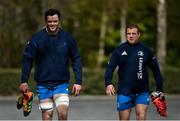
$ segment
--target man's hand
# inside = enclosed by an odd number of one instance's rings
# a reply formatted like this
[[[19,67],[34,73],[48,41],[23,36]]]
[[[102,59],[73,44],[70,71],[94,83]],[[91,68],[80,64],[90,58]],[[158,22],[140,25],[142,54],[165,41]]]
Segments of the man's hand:
[[[80,94],[80,89],[81,91],[82,86],[78,84],[74,84],[72,90],[72,94],[73,92],[75,96],[76,96]]]
[[[115,94],[115,89],[113,85],[111,84],[107,86],[106,89],[106,94],[110,96],[116,95]]]
[[[25,82],[26,83],[21,83],[19,87],[19,90],[23,93],[25,93],[29,91],[29,87],[27,83]]]
[[[156,106],[158,113],[162,116],[167,117],[167,105],[164,94],[161,92],[153,92],[151,95],[152,101],[155,106]]]
[[[164,93],[162,92],[157,91],[156,93],[155,91],[151,93],[151,97],[153,101],[154,99],[160,97],[160,99],[164,100],[165,98]]]

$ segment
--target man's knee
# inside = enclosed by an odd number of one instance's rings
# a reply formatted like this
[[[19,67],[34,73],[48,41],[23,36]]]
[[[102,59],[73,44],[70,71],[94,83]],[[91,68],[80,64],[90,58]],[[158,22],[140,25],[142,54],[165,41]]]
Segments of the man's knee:
[[[52,120],[53,112],[53,102],[49,101],[40,101],[39,108],[41,110],[42,114],[42,119],[45,120]]]
[[[119,112],[119,119],[122,120],[129,120],[130,118],[131,109],[126,109],[128,110],[120,111]]]
[[[146,118],[146,114],[144,113],[137,113],[137,120],[145,120]]]
[[[42,119],[45,120],[52,120],[53,115],[53,111],[42,110]]]
[[[143,109],[139,110],[136,109],[136,115],[138,120],[145,120],[146,118],[147,112],[147,108],[144,109],[142,110]]]
[[[68,115],[68,110],[67,109],[63,110],[60,109],[60,111],[58,111],[58,119],[65,120],[67,119]]]
[[[66,120],[68,115],[69,102],[69,98],[68,95],[62,95],[60,96],[55,99],[55,103],[58,113],[58,118],[61,120]]]

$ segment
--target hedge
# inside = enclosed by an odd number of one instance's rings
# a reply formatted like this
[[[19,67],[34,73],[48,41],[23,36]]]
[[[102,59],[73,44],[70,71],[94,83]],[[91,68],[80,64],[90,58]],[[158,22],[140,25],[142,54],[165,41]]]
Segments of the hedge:
[[[101,95],[105,94],[104,79],[103,74],[104,76],[104,69],[94,70],[96,69],[84,69],[83,72],[83,87],[82,94],[97,95]],[[20,69],[0,69],[0,95],[4,96],[11,95],[16,95],[20,93],[18,88],[20,83],[20,79],[21,73]],[[174,68],[170,67],[172,68],[168,68],[164,71],[163,71],[164,87],[164,92],[172,94],[176,94],[180,93],[180,87],[179,89],[180,81],[180,69],[178,68]],[[34,80],[33,79],[33,72],[32,72],[29,80],[29,84],[32,91],[35,92],[35,86],[36,84]],[[150,86],[152,90],[155,90],[155,82],[153,78],[152,79],[152,74],[150,71]],[[71,89],[73,82],[74,84],[74,76],[71,70],[71,75],[72,75],[70,83],[70,87]],[[117,82],[117,75],[115,72],[113,78],[113,82],[116,86]]]

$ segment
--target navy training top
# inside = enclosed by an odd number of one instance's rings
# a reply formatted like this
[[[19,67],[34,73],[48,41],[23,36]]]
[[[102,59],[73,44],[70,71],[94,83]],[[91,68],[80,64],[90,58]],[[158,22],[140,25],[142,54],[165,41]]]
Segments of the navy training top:
[[[150,48],[139,42],[133,45],[127,42],[120,44],[112,53],[110,60],[106,68],[105,75],[105,86],[112,84],[112,79],[113,73],[116,67],[118,67],[118,72],[117,70],[119,80],[118,81],[118,89],[117,94],[125,94],[123,95],[135,94],[145,92],[149,92],[149,83],[148,78],[147,65],[152,70],[156,83],[157,91],[163,91],[163,83],[158,63],[156,57],[154,57],[152,52]]]
[[[35,62],[35,73],[34,78],[37,82],[38,85],[45,85],[50,83],[58,84],[64,82],[66,82],[70,80],[69,64],[69,57],[71,58],[72,62],[73,69],[75,76],[76,84],[81,84],[82,82],[82,66],[79,52],[75,41],[71,35],[71,34],[60,29],[56,35],[49,35],[46,30],[46,28],[45,28],[35,34],[30,41],[28,41],[23,54],[22,71],[21,83],[26,82],[28,82],[29,76],[31,72],[31,69],[33,65],[33,62]]]

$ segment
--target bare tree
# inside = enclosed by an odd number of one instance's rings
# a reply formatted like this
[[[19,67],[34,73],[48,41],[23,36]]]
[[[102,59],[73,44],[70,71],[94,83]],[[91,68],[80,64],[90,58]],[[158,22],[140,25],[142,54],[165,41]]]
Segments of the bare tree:
[[[107,11],[105,8],[102,13],[101,24],[100,28],[101,26],[100,31],[100,39],[99,46],[98,57],[97,66],[95,67],[99,68],[102,64],[104,59],[104,45],[105,47],[104,42],[105,36],[107,29],[107,23],[108,19],[107,15]]]
[[[125,35],[126,21],[127,8],[126,7],[126,2],[127,1],[123,0],[121,10],[120,20],[121,32],[120,34],[121,38],[121,42],[124,42],[126,39]]]
[[[164,69],[162,68],[166,66],[165,65],[166,49],[166,1],[164,0],[159,0],[157,8],[158,15],[157,18],[158,25],[157,28],[158,34],[157,49],[157,57],[159,61],[161,69]]]

